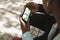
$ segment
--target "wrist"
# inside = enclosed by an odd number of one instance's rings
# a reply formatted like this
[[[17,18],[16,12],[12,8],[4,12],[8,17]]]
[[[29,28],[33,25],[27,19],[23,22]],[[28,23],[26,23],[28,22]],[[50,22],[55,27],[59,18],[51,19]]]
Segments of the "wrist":
[[[23,28],[22,32],[23,34],[29,31],[30,31],[30,29],[26,29],[24,30]]]
[[[27,32],[30,32],[28,31],[22,31],[22,35],[23,34]]]
[[[23,33],[23,35],[27,33],[30,33],[30,31],[27,31]]]

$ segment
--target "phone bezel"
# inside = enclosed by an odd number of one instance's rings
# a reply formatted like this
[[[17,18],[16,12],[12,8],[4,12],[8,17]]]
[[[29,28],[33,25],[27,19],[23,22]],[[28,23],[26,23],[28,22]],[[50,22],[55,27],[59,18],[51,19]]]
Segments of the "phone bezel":
[[[23,16],[27,7],[26,6],[23,12],[22,19],[22,20],[27,23],[28,19],[26,22],[23,18]],[[31,10],[28,8],[30,11],[30,15],[29,13],[28,20],[31,13]]]

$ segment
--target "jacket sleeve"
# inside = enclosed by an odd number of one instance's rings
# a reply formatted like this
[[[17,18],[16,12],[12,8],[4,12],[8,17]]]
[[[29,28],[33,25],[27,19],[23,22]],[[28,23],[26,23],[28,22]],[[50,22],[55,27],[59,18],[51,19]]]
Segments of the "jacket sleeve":
[[[22,40],[33,40],[33,38],[30,32],[27,32],[22,35]]]

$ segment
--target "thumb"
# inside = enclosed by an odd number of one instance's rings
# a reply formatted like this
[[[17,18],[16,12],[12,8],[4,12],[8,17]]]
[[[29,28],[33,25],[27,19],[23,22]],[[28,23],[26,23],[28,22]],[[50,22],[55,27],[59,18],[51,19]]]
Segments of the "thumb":
[[[22,19],[21,17],[20,19],[21,27],[25,27],[25,23]]]

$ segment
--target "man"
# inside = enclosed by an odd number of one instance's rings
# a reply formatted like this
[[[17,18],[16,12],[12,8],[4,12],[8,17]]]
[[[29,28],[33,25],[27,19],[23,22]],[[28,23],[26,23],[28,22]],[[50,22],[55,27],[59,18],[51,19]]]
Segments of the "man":
[[[53,15],[47,14],[44,10],[41,4],[38,4],[41,10],[37,11],[41,13],[32,13],[32,16],[30,16],[30,21],[29,21],[31,26],[32,24],[33,26],[38,28],[44,31],[45,33],[41,36],[34,38],[34,40],[47,40],[48,35],[52,26],[55,22],[55,17],[54,19]]]
[[[59,2],[60,2],[60,0],[43,0],[43,6],[46,12],[46,13],[52,13],[54,16],[59,26],[60,25],[60,15],[59,14],[60,12],[59,11],[60,11],[60,8],[59,7],[60,7],[60,5],[59,5],[60,3]],[[33,14],[35,12],[41,9],[38,7],[39,5],[36,4],[35,3],[27,3],[27,6],[26,7],[28,7],[32,11]],[[60,35],[59,36],[60,32],[58,32],[58,35],[54,38],[54,40],[60,40],[60,39],[56,39],[59,38]],[[25,29],[24,30],[26,30],[24,33],[28,32],[28,29],[27,30]],[[60,27],[58,26],[59,29]],[[31,4],[33,4],[32,6]],[[24,27],[23,25],[22,27]],[[25,25],[26,28],[26,25]],[[33,7],[33,6],[35,6]],[[36,7],[34,8],[34,7]],[[30,37],[31,38],[31,36]],[[30,4],[30,5],[29,5]],[[32,8],[31,8],[32,7]],[[23,38],[22,39],[23,39]],[[32,40],[33,40],[33,39]]]

